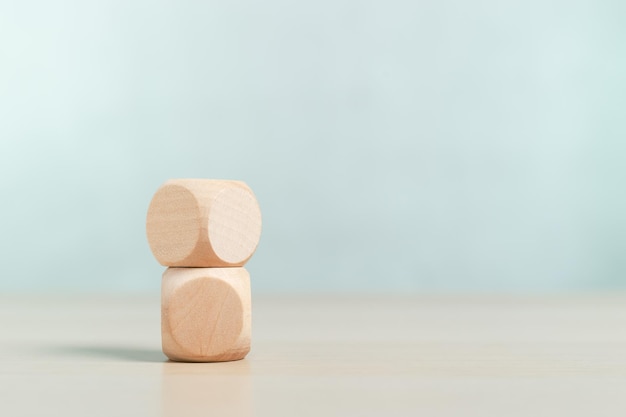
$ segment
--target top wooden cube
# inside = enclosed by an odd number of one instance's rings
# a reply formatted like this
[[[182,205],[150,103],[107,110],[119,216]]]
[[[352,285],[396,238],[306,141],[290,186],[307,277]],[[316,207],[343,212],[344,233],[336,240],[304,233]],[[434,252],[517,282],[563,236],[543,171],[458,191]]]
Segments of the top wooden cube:
[[[146,223],[147,237],[152,253],[161,265],[176,267],[216,267],[243,266],[253,254],[259,242],[261,230],[261,215],[258,203],[250,188],[242,181],[196,179],[174,179],[166,182],[156,192],[149,206]]]

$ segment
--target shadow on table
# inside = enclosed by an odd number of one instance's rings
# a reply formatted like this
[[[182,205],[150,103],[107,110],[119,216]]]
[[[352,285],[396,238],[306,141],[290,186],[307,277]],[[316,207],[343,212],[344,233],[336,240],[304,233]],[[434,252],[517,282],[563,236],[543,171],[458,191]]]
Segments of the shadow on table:
[[[50,349],[51,352],[60,355],[104,358],[135,362],[165,362],[168,360],[160,350],[128,347],[106,346],[82,346],[58,346]]]

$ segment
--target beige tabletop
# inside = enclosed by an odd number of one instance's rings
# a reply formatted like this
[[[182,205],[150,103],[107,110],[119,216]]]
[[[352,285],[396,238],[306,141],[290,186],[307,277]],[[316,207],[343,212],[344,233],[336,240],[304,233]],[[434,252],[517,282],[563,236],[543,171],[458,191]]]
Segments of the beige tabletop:
[[[626,416],[626,295],[528,297],[322,296],[255,296],[253,310],[253,350],[243,362],[192,364],[167,362],[160,351],[159,297],[104,296],[4,296],[0,300],[0,416],[350,416]]]

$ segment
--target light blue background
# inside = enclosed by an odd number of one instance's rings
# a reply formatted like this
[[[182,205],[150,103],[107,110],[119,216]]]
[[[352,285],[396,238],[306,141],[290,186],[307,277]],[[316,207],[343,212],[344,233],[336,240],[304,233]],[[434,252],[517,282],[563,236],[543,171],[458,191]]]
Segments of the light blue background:
[[[161,268],[152,258],[145,239],[144,220],[151,194],[169,177],[231,178],[244,180],[256,191],[265,218],[261,245],[249,265],[255,291],[417,291],[565,291],[626,288],[626,3],[617,1],[310,1],[72,1],[0,2],[0,226],[0,291],[159,291]]]

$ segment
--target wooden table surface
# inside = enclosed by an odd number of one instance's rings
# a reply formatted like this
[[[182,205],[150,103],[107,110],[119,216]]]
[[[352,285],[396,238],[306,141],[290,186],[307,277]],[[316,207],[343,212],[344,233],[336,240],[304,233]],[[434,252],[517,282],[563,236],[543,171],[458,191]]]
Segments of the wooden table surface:
[[[626,294],[616,295],[531,297],[473,296],[409,297],[255,296],[253,310],[253,348],[246,360],[228,363],[194,364],[167,362],[160,351],[159,297],[73,296],[3,296],[0,301],[0,416],[348,416],[626,416]]]

